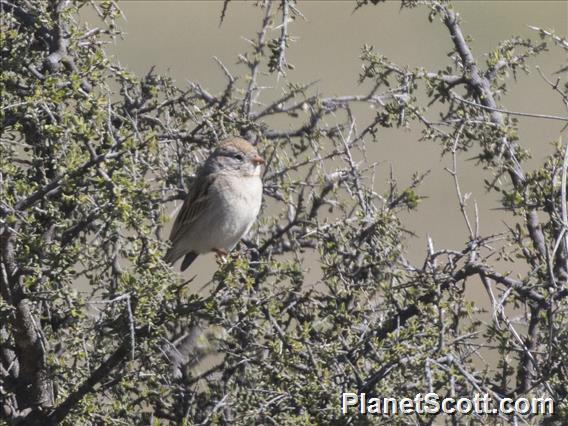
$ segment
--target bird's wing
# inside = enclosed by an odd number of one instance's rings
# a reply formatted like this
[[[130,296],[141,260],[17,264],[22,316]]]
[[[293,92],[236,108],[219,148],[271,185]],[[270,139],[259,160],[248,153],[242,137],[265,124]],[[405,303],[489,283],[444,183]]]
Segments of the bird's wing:
[[[198,179],[192,187],[175,221],[170,234],[170,240],[175,243],[176,240],[184,235],[198,219],[200,217],[206,212],[211,212],[209,207],[211,200],[211,186],[213,182],[214,176],[204,176],[201,185],[197,185],[200,179]]]

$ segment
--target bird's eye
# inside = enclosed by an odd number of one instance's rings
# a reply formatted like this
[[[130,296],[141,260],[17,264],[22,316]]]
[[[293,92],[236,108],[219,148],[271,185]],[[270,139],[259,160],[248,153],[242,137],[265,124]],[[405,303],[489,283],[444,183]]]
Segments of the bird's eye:
[[[242,154],[235,154],[234,156],[237,160],[242,161],[244,160],[244,158]]]

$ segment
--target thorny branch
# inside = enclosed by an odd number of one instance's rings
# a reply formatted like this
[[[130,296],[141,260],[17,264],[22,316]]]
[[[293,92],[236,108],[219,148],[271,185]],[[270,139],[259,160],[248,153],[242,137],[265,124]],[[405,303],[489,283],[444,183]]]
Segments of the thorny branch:
[[[457,14],[444,3],[430,2],[449,32],[455,49],[453,69],[436,72],[413,70],[380,60],[364,69],[362,79],[376,78],[368,92],[339,96],[319,96],[316,84],[290,84],[286,54],[294,17],[303,16],[291,0],[259,2],[264,14],[250,51],[239,56],[247,76],[214,58],[227,83],[218,94],[193,81],[184,90],[152,71],[138,80],[119,67],[109,64],[96,38],[116,35],[114,3],[95,8],[109,29],[76,29],[66,15],[73,3],[60,0],[42,8],[0,0],[1,9],[14,29],[32,38],[38,54],[12,86],[9,101],[1,106],[3,127],[23,123],[18,137],[2,136],[2,146],[18,166],[17,174],[2,173],[0,183],[11,191],[1,204],[1,293],[9,321],[0,327],[2,392],[10,393],[2,404],[2,417],[37,425],[98,418],[144,410],[144,421],[207,422],[214,418],[229,424],[248,421],[278,424],[299,412],[328,422],[337,421],[331,409],[338,389],[357,389],[374,394],[427,387],[432,391],[466,395],[474,391],[490,393],[495,399],[541,390],[560,399],[566,393],[558,382],[567,372],[562,360],[561,317],[565,315],[568,237],[566,198],[568,147],[563,147],[563,161],[553,162],[550,223],[538,222],[532,175],[523,171],[520,144],[503,131],[509,124],[508,115],[562,120],[566,117],[514,112],[499,107],[495,87],[505,69],[522,65],[533,51],[494,63],[483,73],[462,32]],[[230,260],[219,264],[209,297],[188,296],[189,281],[176,279],[161,259],[164,203],[184,198],[197,166],[218,140],[237,134],[253,140],[268,162],[264,179],[265,205],[261,220]],[[416,191],[429,172],[415,174],[408,186],[400,189],[392,174],[385,191],[375,182],[378,165],[369,159],[366,144],[380,135],[381,127],[407,127],[410,119],[422,124],[427,138],[443,141],[444,150],[453,156],[449,171],[469,238],[461,249],[437,249],[429,237],[424,261],[416,267],[404,257],[409,233],[401,224],[400,211],[416,209],[421,197]],[[492,130],[499,146],[491,159],[506,171],[520,196],[525,229],[511,227],[509,234],[482,236],[477,203],[472,216],[458,173],[459,154]],[[477,370],[469,360],[496,345],[500,351],[518,354],[517,384],[510,384],[512,365],[503,364],[503,372]],[[484,286],[493,312],[485,341],[464,290]],[[522,245],[515,255],[526,258],[530,271],[521,276],[499,271],[492,259],[509,256],[507,245]],[[416,103],[413,85],[427,80],[429,105],[448,101],[448,114],[435,121]],[[53,78],[66,96],[29,100],[30,89]],[[355,116],[354,103],[371,106],[376,114],[367,124]],[[319,261],[318,277],[309,283],[304,260],[311,256]],[[524,307],[522,328],[505,310],[512,305]],[[72,291],[77,277],[88,281],[91,295]],[[164,341],[181,355],[173,375],[167,364],[173,362]],[[105,300],[106,310],[87,315],[95,297]],[[223,355],[211,368],[197,371],[204,357]],[[299,401],[314,394],[321,399],[307,412]],[[284,83],[277,94],[265,67]],[[542,77],[565,103],[560,84]],[[215,325],[195,339],[192,333],[203,323]],[[274,128],[274,117],[285,117],[289,127]],[[103,82],[95,77],[101,68],[107,71]],[[221,15],[223,22],[229,1],[225,1]],[[523,245],[528,237],[534,250]],[[98,403],[100,412],[88,412]],[[122,89],[112,93],[111,83]],[[18,145],[32,151],[13,150]]]

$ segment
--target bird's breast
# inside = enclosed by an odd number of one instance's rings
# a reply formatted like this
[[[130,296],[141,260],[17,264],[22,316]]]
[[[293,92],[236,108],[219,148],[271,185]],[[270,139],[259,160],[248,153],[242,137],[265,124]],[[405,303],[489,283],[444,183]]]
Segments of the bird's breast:
[[[260,209],[262,197],[262,182],[259,176],[238,177],[226,177],[221,181],[216,195],[219,207],[218,215],[213,232],[223,237],[225,248],[231,248],[246,233],[256,218]]]

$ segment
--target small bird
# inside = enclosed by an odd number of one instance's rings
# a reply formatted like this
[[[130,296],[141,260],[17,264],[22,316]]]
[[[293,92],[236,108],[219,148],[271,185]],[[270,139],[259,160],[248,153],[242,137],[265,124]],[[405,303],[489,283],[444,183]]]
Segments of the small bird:
[[[265,162],[254,147],[242,138],[231,138],[221,142],[200,169],[185,201],[177,216],[170,234],[171,247],[164,258],[167,263],[174,264],[180,257],[185,256],[181,265],[181,271],[186,270],[200,254],[215,252],[220,256],[226,256],[229,252],[250,229],[260,210],[263,190],[261,176],[261,167]]]

